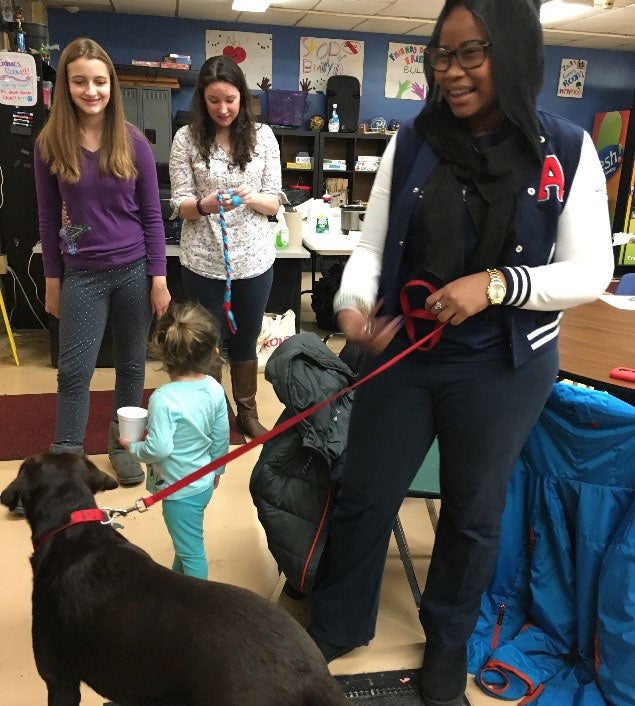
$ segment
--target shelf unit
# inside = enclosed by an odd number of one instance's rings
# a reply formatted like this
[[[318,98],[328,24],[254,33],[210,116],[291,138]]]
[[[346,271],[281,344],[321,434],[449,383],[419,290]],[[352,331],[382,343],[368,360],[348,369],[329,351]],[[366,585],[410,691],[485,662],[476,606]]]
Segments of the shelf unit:
[[[114,67],[116,72],[119,77],[125,80],[125,76],[139,76],[147,80],[147,84],[158,83],[165,79],[175,79],[179,82],[179,87],[188,86],[195,86],[198,76],[198,71],[183,69],[175,69],[156,67],[152,67],[133,65],[126,65],[116,64]]]
[[[320,174],[321,160],[319,151],[320,145],[320,132],[272,127],[280,147],[282,180],[283,188],[292,188],[296,185],[311,186],[311,198],[317,198],[322,195]],[[285,167],[287,162],[294,162],[297,152],[307,152],[309,156],[313,158],[313,165],[311,169],[294,169]]]
[[[383,153],[391,135],[379,134],[347,133],[334,133],[322,132],[320,136],[320,155],[319,168],[320,184],[324,183],[325,179],[331,177],[348,179],[348,203],[367,202],[369,198],[375,175],[375,171],[355,171],[355,165],[359,156],[375,156],[380,157]],[[344,159],[346,163],[346,170],[324,170],[322,167],[324,159]]]

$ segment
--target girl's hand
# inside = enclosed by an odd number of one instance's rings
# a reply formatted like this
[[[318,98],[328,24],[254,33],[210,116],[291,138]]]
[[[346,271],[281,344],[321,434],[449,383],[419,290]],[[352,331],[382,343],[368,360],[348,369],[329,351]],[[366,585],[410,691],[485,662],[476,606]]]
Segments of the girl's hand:
[[[383,302],[377,302],[368,316],[357,309],[344,309],[338,312],[338,323],[343,334],[352,342],[364,348],[375,355],[383,351],[403,324],[403,316],[393,317],[375,317]]]
[[[220,476],[215,474],[213,486],[215,490],[216,489],[217,489],[219,485],[220,480]]]
[[[171,296],[167,287],[166,276],[153,276],[150,296],[152,309],[153,313],[159,318],[165,314],[171,301]]]
[[[59,319],[60,317],[61,278],[51,278],[47,277],[45,281],[45,311]]]
[[[250,205],[258,193],[245,183],[231,189],[231,193],[225,192],[223,202],[224,210],[231,210],[243,204]],[[232,196],[238,196],[241,200],[241,204],[235,205],[232,201]]]
[[[120,445],[127,451],[131,442],[127,440],[120,437],[119,440],[118,439]]]
[[[489,300],[487,296],[487,288],[490,282],[488,272],[480,272],[472,275],[465,276],[451,282],[430,295],[425,302],[426,309],[432,312],[440,322],[444,323],[448,322],[453,325],[458,325],[471,316],[489,307]]]

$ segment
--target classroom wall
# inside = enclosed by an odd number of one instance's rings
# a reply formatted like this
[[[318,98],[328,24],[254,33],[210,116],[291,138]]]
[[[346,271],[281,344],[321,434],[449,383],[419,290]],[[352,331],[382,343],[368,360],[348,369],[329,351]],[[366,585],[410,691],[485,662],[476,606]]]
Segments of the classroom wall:
[[[425,43],[428,38],[407,35],[343,32],[331,30],[219,22],[154,16],[80,12],[71,14],[62,9],[49,8],[48,12],[50,44],[59,43],[62,48],[77,36],[91,36],[106,49],[115,63],[128,64],[133,59],[156,60],[171,52],[190,55],[195,70],[205,61],[205,29],[219,29],[271,33],[273,38],[273,88],[298,91],[300,44],[300,36],[314,36],[330,38],[353,38],[365,41],[365,57],[359,121],[368,121],[377,115],[402,121],[417,114],[420,102],[385,98],[383,94],[388,41]],[[635,52],[582,49],[548,46],[545,50],[546,65],[545,80],[539,101],[541,108],[568,118],[591,132],[595,112],[631,108],[635,94]],[[588,60],[583,99],[561,98],[555,96],[562,58]],[[192,94],[191,87],[173,92],[173,111],[188,109]],[[323,111],[323,97],[312,95],[306,115]],[[55,65],[59,54],[54,52],[51,62]]]

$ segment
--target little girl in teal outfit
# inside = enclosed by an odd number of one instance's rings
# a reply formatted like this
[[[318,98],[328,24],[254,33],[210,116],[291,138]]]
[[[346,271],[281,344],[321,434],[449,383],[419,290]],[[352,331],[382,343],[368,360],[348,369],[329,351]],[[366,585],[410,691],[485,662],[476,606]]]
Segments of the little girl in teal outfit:
[[[151,395],[148,410],[147,435],[143,441],[131,442],[120,438],[120,443],[137,459],[148,464],[147,489],[154,493],[227,453],[229,445],[229,426],[224,389],[209,373],[218,363],[219,326],[215,319],[201,305],[192,303],[178,304],[173,303],[166,314],[158,321],[150,343],[150,350],[161,362],[172,381],[160,387]],[[163,516],[175,550],[173,571],[207,580],[208,567],[203,539],[203,515],[224,470],[224,466],[177,491],[162,502]]]

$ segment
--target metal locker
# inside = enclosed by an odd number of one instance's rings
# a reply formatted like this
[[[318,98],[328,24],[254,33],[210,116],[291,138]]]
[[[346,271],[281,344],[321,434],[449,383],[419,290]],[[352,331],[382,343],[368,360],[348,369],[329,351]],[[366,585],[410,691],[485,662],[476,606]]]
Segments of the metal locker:
[[[171,124],[171,91],[167,89],[158,89],[142,88],[142,117],[143,125],[142,130],[149,141],[156,161],[167,163],[169,159],[172,135]]]

